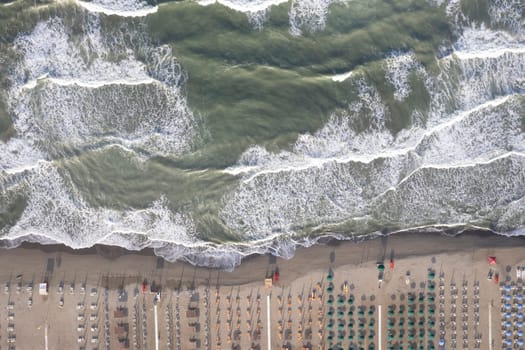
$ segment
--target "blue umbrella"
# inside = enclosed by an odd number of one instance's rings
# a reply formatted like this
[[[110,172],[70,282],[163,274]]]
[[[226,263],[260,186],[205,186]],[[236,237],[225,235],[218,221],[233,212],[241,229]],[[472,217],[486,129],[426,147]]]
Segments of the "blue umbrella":
[[[522,338],[521,338],[517,340],[517,342],[519,346],[523,346],[524,344],[524,342]]]
[[[507,321],[505,324],[506,327],[509,328],[510,328],[512,324],[510,323],[512,322]]]
[[[511,300],[511,296],[509,295],[505,295],[505,299],[506,301],[510,301]]]
[[[523,326],[523,322],[519,321],[516,323],[516,324],[518,328],[524,327]]]
[[[507,303],[505,305],[505,309],[509,310],[510,308],[511,310],[511,304]]]
[[[512,336],[512,332],[509,330],[507,330],[505,334],[506,334],[507,337],[511,337]]]
[[[504,288],[506,292],[510,292],[511,288],[509,285],[505,285]]]
[[[519,303],[517,305],[517,309],[519,310],[523,309],[523,304]]]
[[[519,301],[523,301],[523,295],[519,294],[516,296],[517,301],[518,300]]]
[[[439,346],[444,346],[445,342],[444,339],[441,338],[439,341]]]
[[[518,336],[521,337],[522,337],[524,333],[523,332],[522,330],[519,330],[517,333]]]
[[[523,319],[524,315],[523,317],[523,313],[519,312],[518,314],[517,312],[517,318],[519,319]]]
[[[507,339],[505,342],[506,344],[510,346],[511,344],[512,346],[512,340],[511,339]]]
[[[505,313],[505,317],[506,319],[510,319],[511,318],[511,314],[512,313],[509,312]]]

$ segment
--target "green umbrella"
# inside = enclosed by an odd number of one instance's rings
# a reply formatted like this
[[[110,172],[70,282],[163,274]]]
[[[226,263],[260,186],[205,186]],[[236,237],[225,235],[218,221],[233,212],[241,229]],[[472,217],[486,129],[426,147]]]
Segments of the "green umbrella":
[[[428,272],[428,278],[429,280],[433,280],[435,277],[435,272],[431,269],[429,269]]]
[[[377,265],[378,271],[382,271],[381,272],[385,270],[385,266],[383,264],[379,264]]]
[[[349,305],[352,305],[354,302],[354,296],[352,295],[350,295],[347,302],[348,302]]]

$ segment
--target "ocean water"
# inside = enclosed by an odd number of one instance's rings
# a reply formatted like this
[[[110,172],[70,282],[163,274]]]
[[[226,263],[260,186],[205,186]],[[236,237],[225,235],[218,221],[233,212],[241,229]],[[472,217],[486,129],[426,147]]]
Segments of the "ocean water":
[[[522,0],[236,0],[162,1],[112,0],[38,1],[0,2],[0,237],[4,246],[15,247],[23,242],[58,243],[79,249],[103,243],[135,250],[154,248],[156,254],[169,260],[230,269],[248,255],[268,253],[291,258],[297,246],[310,246],[322,238],[357,239],[410,230],[429,232],[478,228],[504,235],[525,235],[525,5]]]

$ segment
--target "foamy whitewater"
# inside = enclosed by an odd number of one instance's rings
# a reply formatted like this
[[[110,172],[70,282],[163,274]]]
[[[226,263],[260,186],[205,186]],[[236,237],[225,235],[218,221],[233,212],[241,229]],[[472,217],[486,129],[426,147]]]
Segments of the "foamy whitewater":
[[[391,132],[392,113],[387,102],[362,70],[318,78],[345,85],[354,93],[352,101],[335,111],[318,131],[300,134],[287,151],[270,151],[259,143],[246,148],[234,166],[216,170],[202,169],[236,178],[233,188],[221,197],[218,219],[226,229],[243,239],[221,243],[203,238],[193,211],[170,202],[163,193],[139,209],[131,207],[124,210],[91,205],[61,162],[85,152],[116,152],[123,158],[141,165],[156,157],[177,158],[191,153],[205,128],[188,105],[185,91],[193,82],[176,56],[177,47],[159,46],[146,33],[121,31],[122,38],[104,34],[101,16],[129,17],[140,30],[142,17],[163,10],[140,1],[98,0],[87,2],[76,0],[77,11],[84,11],[80,33],[75,33],[59,16],[40,21],[29,33],[19,33],[13,48],[19,55],[7,101],[16,135],[0,145],[0,197],[2,205],[9,208],[22,193],[27,203],[16,223],[0,230],[4,244],[13,248],[23,242],[60,243],[76,249],[101,244],[119,246],[131,250],[154,248],[156,254],[171,261],[185,260],[194,264],[233,269],[246,255],[269,253],[290,258],[297,246],[310,246],[326,235],[346,240],[363,234],[378,235],[378,227],[393,227],[389,233],[415,229],[431,232],[443,227],[471,228],[482,227],[504,235],[522,234],[525,223],[525,138],[523,117],[525,113],[525,41],[519,0],[492,0],[489,14],[494,28],[461,24],[464,18],[457,1],[430,1],[436,6],[444,6],[459,35],[447,54],[437,59],[438,74],[428,73],[413,51],[393,51],[382,60],[383,77],[397,103],[407,102],[414,92],[413,79],[421,81],[429,96],[428,106],[410,113],[410,127]],[[295,38],[324,31],[333,0],[289,1],[289,31]],[[280,0],[217,0],[221,5],[247,14],[254,26],[261,30],[269,8],[287,2]],[[202,0],[198,4],[209,5],[216,1]],[[354,127],[365,120],[366,128]]]

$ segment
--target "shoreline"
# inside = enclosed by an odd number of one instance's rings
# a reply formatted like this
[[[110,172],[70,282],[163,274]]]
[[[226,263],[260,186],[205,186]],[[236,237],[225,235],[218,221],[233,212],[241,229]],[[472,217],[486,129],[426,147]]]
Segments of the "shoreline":
[[[11,270],[11,276],[23,273],[38,272],[31,265],[38,264],[42,265],[46,260],[60,257],[61,261],[67,262],[66,270],[73,270],[78,275],[95,273],[100,276],[105,275],[115,275],[132,277],[136,279],[154,276],[165,281],[167,285],[173,288],[193,286],[216,283],[221,285],[236,286],[262,282],[277,266],[281,272],[281,284],[287,284],[314,271],[325,270],[329,267],[353,266],[360,267],[367,263],[387,262],[392,258],[396,260],[401,259],[446,254],[475,254],[480,251],[490,252],[495,250],[525,247],[525,236],[508,237],[482,231],[470,231],[452,237],[442,233],[402,233],[355,240],[333,240],[308,247],[298,247],[290,260],[268,254],[262,255],[253,254],[244,258],[239,266],[230,271],[215,268],[195,266],[183,261],[171,263],[155,255],[153,249],[149,248],[139,251],[131,251],[118,247],[98,245],[90,248],[76,250],[63,245],[42,245],[35,243],[23,243],[20,247],[1,250],[0,259],[5,271]]]

